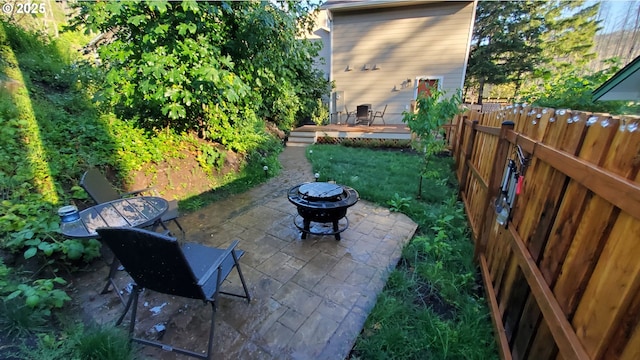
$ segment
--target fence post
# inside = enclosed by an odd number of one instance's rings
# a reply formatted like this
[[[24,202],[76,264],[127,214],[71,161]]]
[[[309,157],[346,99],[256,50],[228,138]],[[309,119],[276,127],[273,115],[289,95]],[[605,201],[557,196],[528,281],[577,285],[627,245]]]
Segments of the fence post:
[[[466,193],[467,175],[468,177],[469,168],[468,163],[471,159],[477,131],[476,127],[479,121],[475,120],[471,122],[471,131],[469,135],[469,140],[465,148],[464,153],[464,157],[462,160],[462,170],[460,178],[459,187],[461,193]],[[464,137],[465,130],[466,126],[466,116],[463,121],[465,123],[462,127],[461,136]],[[462,137],[461,142],[461,146],[464,139]]]
[[[461,132],[464,127],[464,122],[467,117],[462,115],[457,115],[457,120],[455,132],[454,131],[455,138],[453,142],[453,153],[454,159],[457,165],[459,165],[460,155],[460,148],[463,137],[461,136]]]
[[[484,218],[480,221],[479,238],[475,251],[475,258],[477,259],[479,255],[485,252],[492,226],[491,222],[494,220],[494,210],[490,201],[499,194],[499,186],[507,159],[509,154],[510,144],[506,137],[508,131],[514,129],[515,123],[512,121],[506,121],[501,124],[501,129],[497,146],[493,161],[493,164],[488,183],[487,194],[483,208],[485,209]]]

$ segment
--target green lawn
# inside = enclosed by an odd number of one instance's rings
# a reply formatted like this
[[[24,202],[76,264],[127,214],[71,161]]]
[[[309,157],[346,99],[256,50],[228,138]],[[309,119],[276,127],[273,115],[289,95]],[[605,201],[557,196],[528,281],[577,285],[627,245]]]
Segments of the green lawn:
[[[477,268],[473,261],[473,248],[462,204],[457,199],[457,191],[452,158],[438,157],[431,161],[429,170],[440,175],[434,179],[423,179],[422,194],[418,196],[422,158],[411,151],[388,151],[332,145],[313,145],[306,150],[314,171],[320,174],[320,180],[332,180],[356,188],[362,198],[407,214],[420,226],[417,233],[403,251],[403,257],[396,270],[391,273],[386,286],[368,319],[351,355],[351,359],[491,359],[498,358],[492,327]]]

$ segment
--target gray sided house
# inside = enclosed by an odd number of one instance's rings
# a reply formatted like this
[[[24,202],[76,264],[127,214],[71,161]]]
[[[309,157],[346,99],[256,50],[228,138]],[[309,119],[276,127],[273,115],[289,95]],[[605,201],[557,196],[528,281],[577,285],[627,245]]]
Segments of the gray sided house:
[[[347,111],[354,112],[358,105],[370,104],[373,111],[381,111],[387,106],[384,121],[388,124],[402,124],[402,112],[411,110],[413,100],[430,85],[435,85],[450,94],[463,87],[476,6],[476,1],[408,1],[378,0],[361,1],[329,0],[321,6],[326,11],[329,34],[329,39],[324,41],[327,69],[330,80],[335,81],[335,90],[331,97],[331,123],[344,122]]]
[[[318,42],[322,43],[322,49],[320,50],[318,58],[314,60],[314,66],[325,74],[327,81],[330,77],[331,42],[330,33],[330,23],[328,17],[328,13],[326,10],[322,10],[317,14],[313,31],[305,37],[313,42]]]

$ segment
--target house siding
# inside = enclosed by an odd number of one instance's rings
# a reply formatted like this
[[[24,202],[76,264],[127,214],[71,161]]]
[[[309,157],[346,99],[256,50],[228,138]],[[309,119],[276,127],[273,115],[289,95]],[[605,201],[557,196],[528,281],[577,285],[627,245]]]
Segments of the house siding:
[[[318,42],[322,44],[322,49],[320,50],[318,55],[314,60],[313,66],[324,73],[327,80],[330,80],[331,39],[330,32],[327,26],[327,10],[320,10],[316,16],[315,25],[311,34],[306,37],[313,42]]]
[[[353,111],[358,104],[372,104],[373,110],[382,110],[388,104],[385,123],[402,123],[402,112],[409,110],[411,102],[415,99],[416,79],[421,76],[442,79],[441,88],[450,94],[462,87],[471,27],[473,23],[474,2],[443,2],[400,7],[351,11],[343,10],[333,12],[332,41],[332,78],[335,82],[336,91],[343,91],[344,101],[348,110]],[[371,69],[377,63],[379,70],[362,70],[366,63]],[[334,113],[345,109],[333,109]],[[347,66],[351,67],[352,71],[346,71]],[[406,82],[411,79],[411,86]]]

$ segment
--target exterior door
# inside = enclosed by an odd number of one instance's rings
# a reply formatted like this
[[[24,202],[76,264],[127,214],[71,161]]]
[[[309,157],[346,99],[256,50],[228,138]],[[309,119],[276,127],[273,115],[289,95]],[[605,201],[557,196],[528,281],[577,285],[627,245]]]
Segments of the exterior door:
[[[431,95],[430,92],[430,88],[433,87],[437,87],[438,85],[438,79],[433,79],[422,78],[418,79],[416,99],[422,95],[423,94],[428,97]]]

